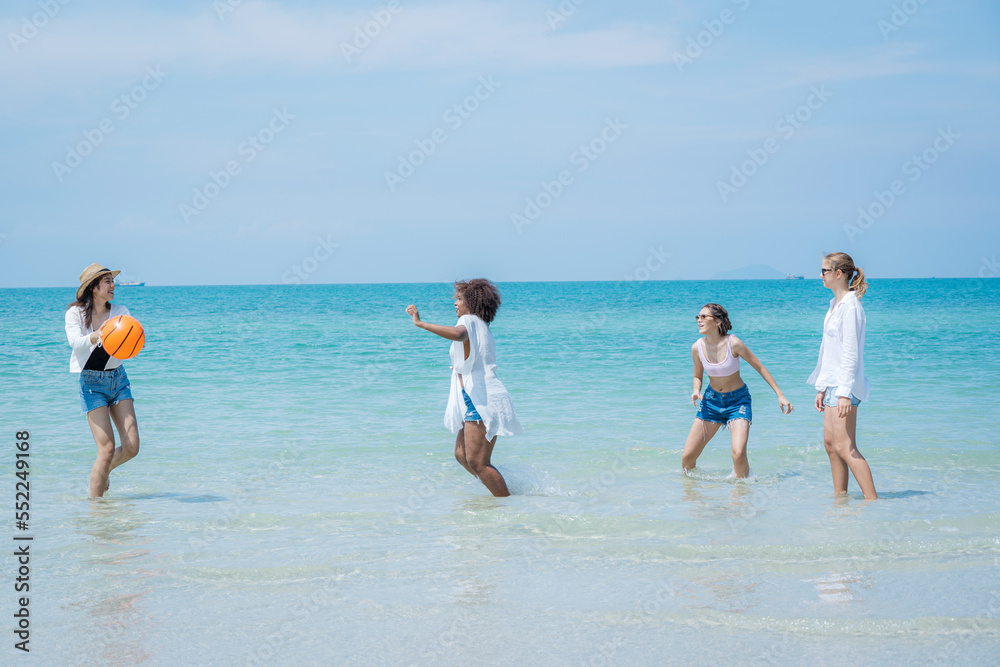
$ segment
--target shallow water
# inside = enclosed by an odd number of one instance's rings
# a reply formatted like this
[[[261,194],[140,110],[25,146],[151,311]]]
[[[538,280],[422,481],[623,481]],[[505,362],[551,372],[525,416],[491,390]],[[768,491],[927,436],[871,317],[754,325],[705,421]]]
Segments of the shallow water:
[[[526,432],[499,440],[494,459],[515,495],[495,500],[451,458],[453,437],[441,426],[449,373],[446,342],[413,328],[402,309],[413,301],[427,321],[452,323],[448,285],[376,285],[120,288],[117,296],[147,328],[146,350],[127,364],[142,436],[141,456],[115,472],[107,500],[85,499],[94,447],[79,401],[61,324],[70,290],[0,290],[0,364],[6,432],[31,431],[31,650],[45,664],[305,663],[370,664],[651,664],[718,661],[787,664],[994,664],[1000,652],[1000,441],[995,396],[1000,383],[1000,283],[974,280],[875,280],[863,302],[869,319],[866,363],[873,394],[859,411],[859,446],[871,464],[882,500],[864,503],[852,478],[849,498],[834,499],[813,389],[804,383],[815,362],[829,292],[813,281],[508,284],[494,329],[500,369]],[[749,480],[732,479],[727,432],[719,432],[688,477],[680,472],[680,451],[695,411],[689,402],[694,313],[709,299],[727,305],[737,332],[772,372],[797,411],[784,417],[764,380],[743,365],[754,401]],[[13,583],[15,564],[7,558],[4,576]]]

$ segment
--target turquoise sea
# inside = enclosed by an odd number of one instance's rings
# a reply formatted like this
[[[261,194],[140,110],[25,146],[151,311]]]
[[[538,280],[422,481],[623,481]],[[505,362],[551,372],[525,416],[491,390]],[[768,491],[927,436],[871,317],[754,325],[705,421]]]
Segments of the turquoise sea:
[[[116,296],[146,328],[146,348],[127,364],[141,436],[140,456],[113,473],[108,498],[90,502],[87,484],[96,449],[79,406],[77,376],[71,374],[62,316],[73,289],[0,289],[0,369],[6,538],[12,554],[15,536],[30,535],[30,656],[14,649],[16,557],[2,558],[3,664],[305,664],[586,665],[733,664],[830,665],[997,664],[1000,653],[1000,280],[949,280],[873,280],[863,302],[867,315],[866,367],[873,391],[859,411],[859,446],[871,465],[881,500],[864,503],[852,477],[849,498],[835,499],[813,389],[805,382],[816,361],[829,293],[818,280],[500,284],[505,302],[493,326],[500,369],[526,433],[499,441],[493,458],[515,495],[496,500],[452,459],[453,436],[442,425],[449,375],[448,342],[413,327],[403,309],[414,302],[427,322],[454,323],[450,284],[165,287],[119,287]],[[719,432],[689,477],[680,472],[680,451],[696,410],[689,403],[694,316],[707,300],[724,304],[738,333],[774,375],[796,410],[784,417],[764,380],[743,364],[754,402],[749,481],[732,480],[728,433]],[[30,529],[14,528],[15,436],[30,431]]]

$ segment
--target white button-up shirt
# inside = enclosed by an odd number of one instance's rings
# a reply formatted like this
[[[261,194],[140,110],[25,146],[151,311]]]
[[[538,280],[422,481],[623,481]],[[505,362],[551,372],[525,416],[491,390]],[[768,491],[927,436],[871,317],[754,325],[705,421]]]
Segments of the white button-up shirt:
[[[836,387],[836,397],[848,397],[852,394],[859,400],[867,400],[869,396],[869,385],[864,373],[863,357],[865,334],[865,313],[855,293],[851,290],[837,304],[835,298],[830,300],[830,307],[825,317],[822,341],[817,366],[807,381],[820,392],[829,387]]]

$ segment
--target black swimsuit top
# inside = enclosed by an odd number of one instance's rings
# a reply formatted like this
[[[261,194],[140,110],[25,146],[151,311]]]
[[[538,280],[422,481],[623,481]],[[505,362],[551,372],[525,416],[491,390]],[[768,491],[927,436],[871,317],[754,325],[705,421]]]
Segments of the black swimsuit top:
[[[110,356],[102,345],[98,345],[91,353],[83,369],[84,370],[89,370],[104,371],[111,357]]]
[[[104,371],[111,358],[109,354],[100,343],[91,353],[83,369],[84,370]],[[109,317],[110,319],[110,310]]]

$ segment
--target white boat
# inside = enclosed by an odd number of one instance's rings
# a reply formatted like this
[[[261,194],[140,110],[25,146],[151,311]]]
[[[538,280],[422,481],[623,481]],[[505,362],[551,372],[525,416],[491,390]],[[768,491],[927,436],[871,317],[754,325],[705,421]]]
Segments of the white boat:
[[[114,282],[116,286],[145,286],[145,281],[139,281],[126,279],[127,277],[126,270],[124,266],[123,267],[119,274],[120,278]]]

